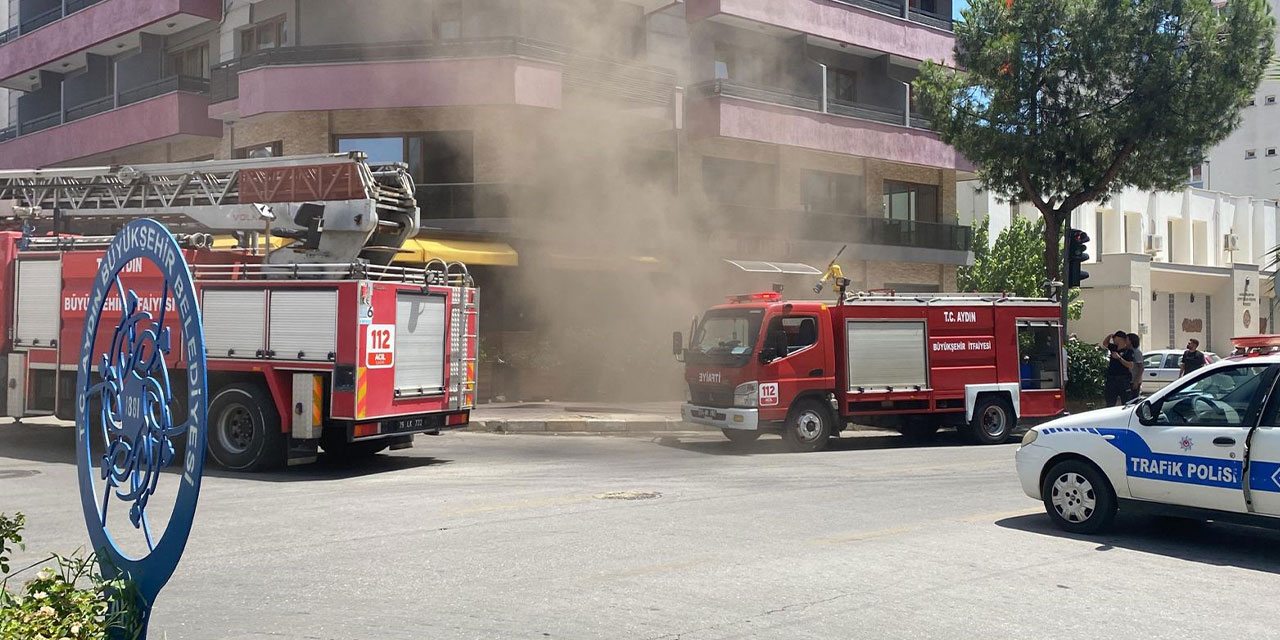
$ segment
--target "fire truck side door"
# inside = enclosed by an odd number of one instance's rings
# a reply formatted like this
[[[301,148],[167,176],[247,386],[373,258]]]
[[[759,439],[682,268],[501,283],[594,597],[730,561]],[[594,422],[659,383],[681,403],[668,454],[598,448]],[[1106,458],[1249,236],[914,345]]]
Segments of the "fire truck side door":
[[[775,336],[781,333],[786,340],[777,340],[775,359],[762,366],[760,380],[760,406],[762,410],[777,409],[783,414],[797,395],[811,389],[824,389],[829,386],[828,379],[833,375],[826,357],[826,351],[821,345],[830,342],[830,336],[823,334],[830,330],[822,326],[817,315],[799,313],[783,316],[779,315],[770,319],[766,336]],[[780,419],[782,415],[761,417],[767,419]],[[774,346],[772,341],[766,345]]]

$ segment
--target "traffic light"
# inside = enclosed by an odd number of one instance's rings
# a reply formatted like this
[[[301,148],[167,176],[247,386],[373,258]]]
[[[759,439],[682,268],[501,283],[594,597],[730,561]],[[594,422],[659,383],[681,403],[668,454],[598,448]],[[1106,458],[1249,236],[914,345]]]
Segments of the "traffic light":
[[[1080,287],[1082,281],[1089,278],[1089,273],[1081,269],[1082,264],[1088,260],[1089,256],[1086,252],[1088,248],[1087,244],[1090,240],[1088,234],[1081,230],[1075,229],[1068,229],[1067,238],[1067,266],[1066,283],[1068,288]]]

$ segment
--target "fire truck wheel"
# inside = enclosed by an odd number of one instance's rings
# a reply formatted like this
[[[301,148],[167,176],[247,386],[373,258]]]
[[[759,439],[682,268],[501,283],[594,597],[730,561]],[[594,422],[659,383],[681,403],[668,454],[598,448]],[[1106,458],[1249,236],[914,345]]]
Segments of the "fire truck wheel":
[[[1006,399],[992,394],[979,399],[967,431],[969,438],[979,444],[1001,444],[1007,441],[1013,430],[1015,423],[1014,412]]]
[[[786,422],[783,432],[783,438],[790,450],[794,452],[811,452],[825,449],[833,430],[834,421],[829,410],[823,403],[813,400],[802,400],[796,404]]]
[[[747,445],[758,440],[762,433],[759,430],[751,431],[724,428],[722,432],[727,439],[733,444],[739,446]]]
[[[238,383],[221,388],[214,397],[209,408],[209,453],[220,466],[234,471],[260,471],[278,467],[284,463],[286,441],[280,427],[280,419],[270,395],[258,384]]]

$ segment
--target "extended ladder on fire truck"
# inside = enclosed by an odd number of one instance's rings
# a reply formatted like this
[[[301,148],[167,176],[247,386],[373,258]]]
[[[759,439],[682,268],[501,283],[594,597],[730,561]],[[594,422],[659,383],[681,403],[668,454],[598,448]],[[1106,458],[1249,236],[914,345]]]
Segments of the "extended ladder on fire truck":
[[[146,217],[164,222],[173,232],[251,234],[261,232],[295,241],[269,254],[267,263],[346,263],[362,259],[375,264],[389,264],[403,244],[420,230],[412,179],[403,163],[369,164],[361,152],[271,158],[0,172],[0,218],[22,224],[37,235],[72,231],[81,235],[108,235],[129,219]]]

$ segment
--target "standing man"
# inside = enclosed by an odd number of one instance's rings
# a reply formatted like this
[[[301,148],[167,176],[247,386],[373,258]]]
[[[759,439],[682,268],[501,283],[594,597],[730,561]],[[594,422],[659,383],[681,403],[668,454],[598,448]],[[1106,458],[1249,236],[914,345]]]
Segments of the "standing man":
[[[1205,366],[1206,362],[1206,358],[1203,352],[1199,351],[1199,341],[1195,338],[1189,338],[1185,351],[1181,358],[1179,367],[1180,377],[1193,372]]]
[[[1104,387],[1104,404],[1109,407],[1125,402],[1132,387],[1132,351],[1128,345],[1128,333],[1124,331],[1118,331],[1113,334],[1109,335],[1102,341],[1102,346],[1109,351],[1109,360]]]
[[[1129,333],[1127,336],[1129,346],[1132,352],[1132,365],[1130,368],[1132,376],[1132,385],[1129,393],[1125,400],[1127,402],[1138,397],[1141,390],[1142,375],[1145,369],[1144,360],[1144,356],[1140,348],[1140,344],[1141,340],[1139,335],[1135,333]]]

